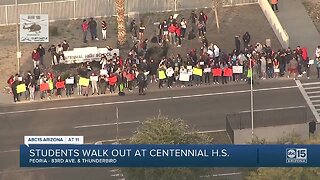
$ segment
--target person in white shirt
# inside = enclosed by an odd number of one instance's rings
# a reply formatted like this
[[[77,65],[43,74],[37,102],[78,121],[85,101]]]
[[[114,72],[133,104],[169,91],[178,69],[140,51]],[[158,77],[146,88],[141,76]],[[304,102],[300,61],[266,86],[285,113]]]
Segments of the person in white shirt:
[[[166,73],[168,80],[168,88],[172,88],[172,84],[174,79],[174,71],[172,67],[168,67],[170,68],[166,69]]]
[[[183,17],[180,23],[181,31],[181,35],[182,39],[185,39],[185,36],[187,28],[187,22]]]

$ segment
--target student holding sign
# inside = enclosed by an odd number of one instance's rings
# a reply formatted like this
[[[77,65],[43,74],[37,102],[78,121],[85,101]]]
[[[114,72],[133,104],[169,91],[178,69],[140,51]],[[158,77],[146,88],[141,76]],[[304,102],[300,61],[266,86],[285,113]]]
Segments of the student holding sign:
[[[62,81],[61,76],[58,76],[57,79],[56,86],[58,99],[59,98],[63,97],[62,96],[61,92],[62,90],[63,88],[64,90],[64,81]]]
[[[163,88],[163,82],[166,78],[166,76],[165,69],[166,69],[164,65],[162,64],[160,64],[160,67],[158,71],[159,77],[159,86],[157,87],[162,88]]]

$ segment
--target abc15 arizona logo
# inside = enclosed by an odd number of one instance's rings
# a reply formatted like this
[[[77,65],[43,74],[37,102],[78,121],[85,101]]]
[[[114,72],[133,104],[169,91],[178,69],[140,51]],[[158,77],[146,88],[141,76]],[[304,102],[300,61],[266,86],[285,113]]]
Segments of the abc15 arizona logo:
[[[307,163],[307,149],[305,148],[287,148],[286,151],[286,163]]]

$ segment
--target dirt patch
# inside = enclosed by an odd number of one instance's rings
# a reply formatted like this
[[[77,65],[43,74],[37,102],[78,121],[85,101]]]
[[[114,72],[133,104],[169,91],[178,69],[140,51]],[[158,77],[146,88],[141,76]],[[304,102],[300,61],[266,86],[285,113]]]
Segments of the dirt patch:
[[[320,1],[318,0],[303,0],[303,3],[308,13],[315,25],[319,32],[320,32]]]
[[[271,39],[273,48],[276,49],[280,48],[281,46],[271,28],[260,8],[259,5],[250,5],[246,6],[227,7],[220,10],[221,32],[217,33],[213,12],[209,9],[204,10],[210,20],[208,20],[207,35],[208,41],[218,45],[224,52],[230,52],[234,47],[234,35],[242,35],[247,31],[249,31],[251,35],[252,43],[260,42],[265,43],[266,39]],[[50,24],[51,27],[55,26],[58,30],[58,35],[50,36],[50,43],[43,43],[43,45],[47,50],[50,44],[57,44],[65,39],[70,42],[71,48],[83,47],[90,46],[105,47],[107,46],[116,47],[116,20],[114,17],[105,18],[108,25],[108,41],[89,41],[86,45],[82,41],[82,34],[80,26],[82,20],[57,21]],[[16,35],[15,26],[9,26],[5,27],[0,27],[0,48],[2,53],[0,53],[0,72],[3,74],[0,77],[0,87],[4,87],[8,76],[15,73],[17,68],[16,51]],[[153,22],[161,22],[173,12],[167,12],[165,13],[151,13],[140,15],[140,17],[146,25],[146,32],[145,37],[151,39],[155,34],[157,26]],[[32,69],[31,51],[37,47],[37,43],[21,43],[22,59],[21,58],[22,67],[22,71],[25,72]],[[169,49],[169,55],[176,55],[179,53],[184,57],[189,49],[194,48],[200,49],[200,40],[197,38],[193,40],[186,40],[182,42],[182,48],[173,47]],[[191,10],[177,12],[180,14],[177,20],[179,20],[183,17],[188,18],[190,14]],[[99,26],[98,33],[98,37],[102,38],[100,27],[101,18],[97,20]],[[128,48],[120,49],[121,55],[126,55],[128,52]],[[45,65],[50,65],[49,55],[46,55],[45,60]],[[129,47],[133,46],[129,35],[128,38],[130,43]],[[150,42],[149,47],[156,46],[158,44],[152,44]],[[198,15],[200,10],[196,10]]]

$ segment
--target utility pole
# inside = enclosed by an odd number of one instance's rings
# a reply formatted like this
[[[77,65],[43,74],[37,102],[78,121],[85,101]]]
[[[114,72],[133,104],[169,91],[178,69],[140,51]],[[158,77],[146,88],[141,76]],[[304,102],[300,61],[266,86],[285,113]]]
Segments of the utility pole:
[[[118,107],[116,107],[116,141],[118,145],[119,143],[119,138],[118,140],[119,132],[119,114]]]
[[[254,104],[253,95],[253,72],[252,61],[250,58],[249,62],[250,61],[249,65],[250,65],[251,74],[250,81],[250,98],[251,114],[251,127],[252,139],[252,143],[254,139],[254,107],[253,102]]]
[[[17,60],[17,70],[20,75],[20,62],[21,54],[20,50],[19,37],[19,20],[18,5],[18,0],[15,0],[15,4],[16,8],[15,6],[16,16],[17,16],[16,19],[16,46],[17,52],[16,50],[17,54],[16,52]]]

